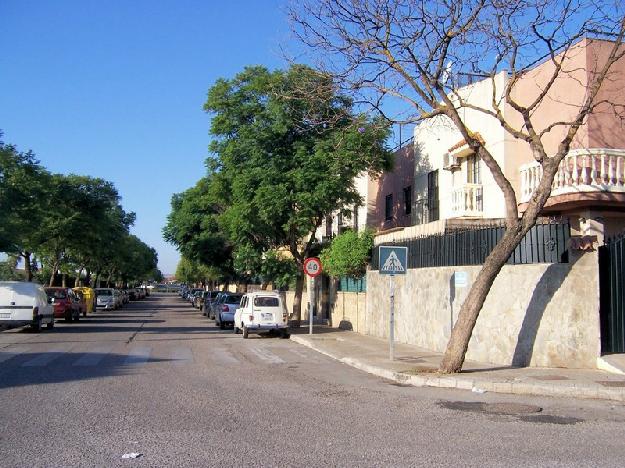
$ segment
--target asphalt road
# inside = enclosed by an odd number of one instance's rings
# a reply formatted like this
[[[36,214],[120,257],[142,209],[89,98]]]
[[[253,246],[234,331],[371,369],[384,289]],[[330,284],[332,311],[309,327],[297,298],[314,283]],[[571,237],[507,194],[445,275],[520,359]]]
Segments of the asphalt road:
[[[352,369],[287,340],[253,335],[247,340],[219,328],[177,297],[152,297],[115,312],[102,312],[76,323],[57,322],[55,329],[38,334],[17,330],[0,332],[0,467],[47,466],[388,466],[621,466],[625,464],[625,406],[601,401],[582,401],[472,393],[467,391],[405,387]],[[122,459],[122,454],[141,453],[140,459]]]

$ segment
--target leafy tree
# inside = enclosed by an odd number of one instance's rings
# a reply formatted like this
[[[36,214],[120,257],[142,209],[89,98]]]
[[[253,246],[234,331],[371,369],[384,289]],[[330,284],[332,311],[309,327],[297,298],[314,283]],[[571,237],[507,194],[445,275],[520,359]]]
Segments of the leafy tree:
[[[22,153],[17,151],[15,147],[0,141],[0,251],[15,253],[23,257],[28,281],[32,281],[31,260],[31,255],[39,247],[42,221],[48,201],[47,192],[50,181],[50,175],[39,163],[32,152]]]
[[[180,194],[173,194],[171,204],[172,208],[163,231],[163,235],[166,240],[176,246],[184,258],[203,264],[212,269],[213,276],[225,279],[231,278],[234,273],[232,262],[232,247],[228,241],[226,233],[221,229],[219,219],[222,201],[214,176],[210,175],[201,179],[195,186]]]
[[[370,259],[374,236],[372,230],[366,230],[360,233],[352,230],[347,230],[333,239],[331,245],[323,250],[320,256],[324,271],[330,276],[335,277],[342,277],[361,278],[366,272],[366,266]]]
[[[491,286],[512,252],[535,223],[549,197],[555,174],[590,113],[596,110],[620,113],[624,103],[607,100],[600,92],[604,84],[612,81],[611,69],[625,54],[622,42],[625,31],[625,2],[544,0],[491,2],[486,0],[413,2],[394,0],[373,0],[365,2],[346,0],[304,0],[293,5],[291,12],[295,32],[302,41],[323,57],[323,64],[361,99],[381,112],[390,98],[408,104],[399,117],[388,117],[401,122],[416,122],[441,115],[456,127],[469,147],[487,166],[502,193],[506,209],[506,231],[483,265],[462,306],[440,368],[443,373],[460,372],[475,324]],[[542,167],[542,178],[521,216],[513,185],[485,142],[464,118],[466,110],[477,112],[505,130],[507,138],[514,139],[529,151]],[[605,38],[602,58],[588,63],[586,70],[570,63],[577,51],[576,45],[583,37],[590,41]],[[475,103],[460,90],[467,79],[475,76],[490,80],[494,91],[486,103]],[[524,92],[522,86],[528,70],[540,60],[548,63],[544,80],[536,77],[535,92]],[[582,87],[579,93],[557,94],[557,86],[564,80]],[[547,115],[541,109],[554,103],[561,103],[561,112]],[[503,85],[497,86],[497,78],[502,70],[508,71]]]
[[[219,274],[216,269],[207,266],[195,261],[182,256],[178,263],[175,275],[178,281],[188,284],[194,284],[201,283],[205,284],[209,282],[215,282],[220,279]]]
[[[380,121],[374,121],[353,113],[351,100],[336,92],[336,86],[330,76],[301,65],[295,65],[286,71],[270,71],[263,67],[249,67],[230,80],[221,79],[210,89],[204,109],[212,115],[210,132],[213,137],[210,148],[214,154],[208,162],[224,200],[225,208],[220,216],[220,223],[233,246],[251,247],[260,255],[282,248],[287,248],[297,266],[294,309],[296,320],[301,319],[301,302],[304,279],[302,271],[303,263],[314,247],[316,231],[326,216],[338,208],[362,202],[352,180],[363,172],[378,173],[388,165],[390,155],[384,143],[388,135],[388,127]]]

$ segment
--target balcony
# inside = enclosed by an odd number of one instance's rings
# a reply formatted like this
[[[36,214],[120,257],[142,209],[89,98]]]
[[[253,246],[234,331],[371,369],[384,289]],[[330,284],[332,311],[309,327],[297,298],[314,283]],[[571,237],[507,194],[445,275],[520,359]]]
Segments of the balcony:
[[[552,185],[551,198],[569,194],[580,195],[582,200],[585,194],[612,193],[625,193],[625,150],[605,149],[585,149],[571,151],[561,162]],[[520,167],[521,189],[520,203],[527,203],[542,178],[543,170],[538,162],[533,162]]]
[[[452,193],[452,217],[483,217],[483,190],[481,184],[465,184],[464,186],[455,189]]]

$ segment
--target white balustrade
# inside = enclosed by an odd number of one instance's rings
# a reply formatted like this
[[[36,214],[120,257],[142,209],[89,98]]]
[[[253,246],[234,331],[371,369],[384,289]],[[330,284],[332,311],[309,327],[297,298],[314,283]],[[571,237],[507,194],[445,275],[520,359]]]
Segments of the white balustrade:
[[[452,212],[454,217],[478,217],[483,215],[483,190],[481,184],[466,184],[464,186],[454,189],[452,193]]]
[[[553,180],[551,196],[555,196],[570,193],[599,192],[625,192],[625,150],[607,149],[590,149],[588,150],[573,150],[562,160]],[[520,171],[521,190],[520,203],[528,202],[543,177],[543,168],[539,163],[534,162],[521,166]]]

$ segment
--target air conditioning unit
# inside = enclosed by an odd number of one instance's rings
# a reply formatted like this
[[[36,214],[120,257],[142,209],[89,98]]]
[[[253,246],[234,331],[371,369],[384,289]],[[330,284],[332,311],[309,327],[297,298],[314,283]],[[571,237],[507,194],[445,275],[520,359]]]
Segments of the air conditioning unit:
[[[452,170],[460,167],[460,163],[457,157],[446,152],[443,156],[443,169],[448,170]]]

